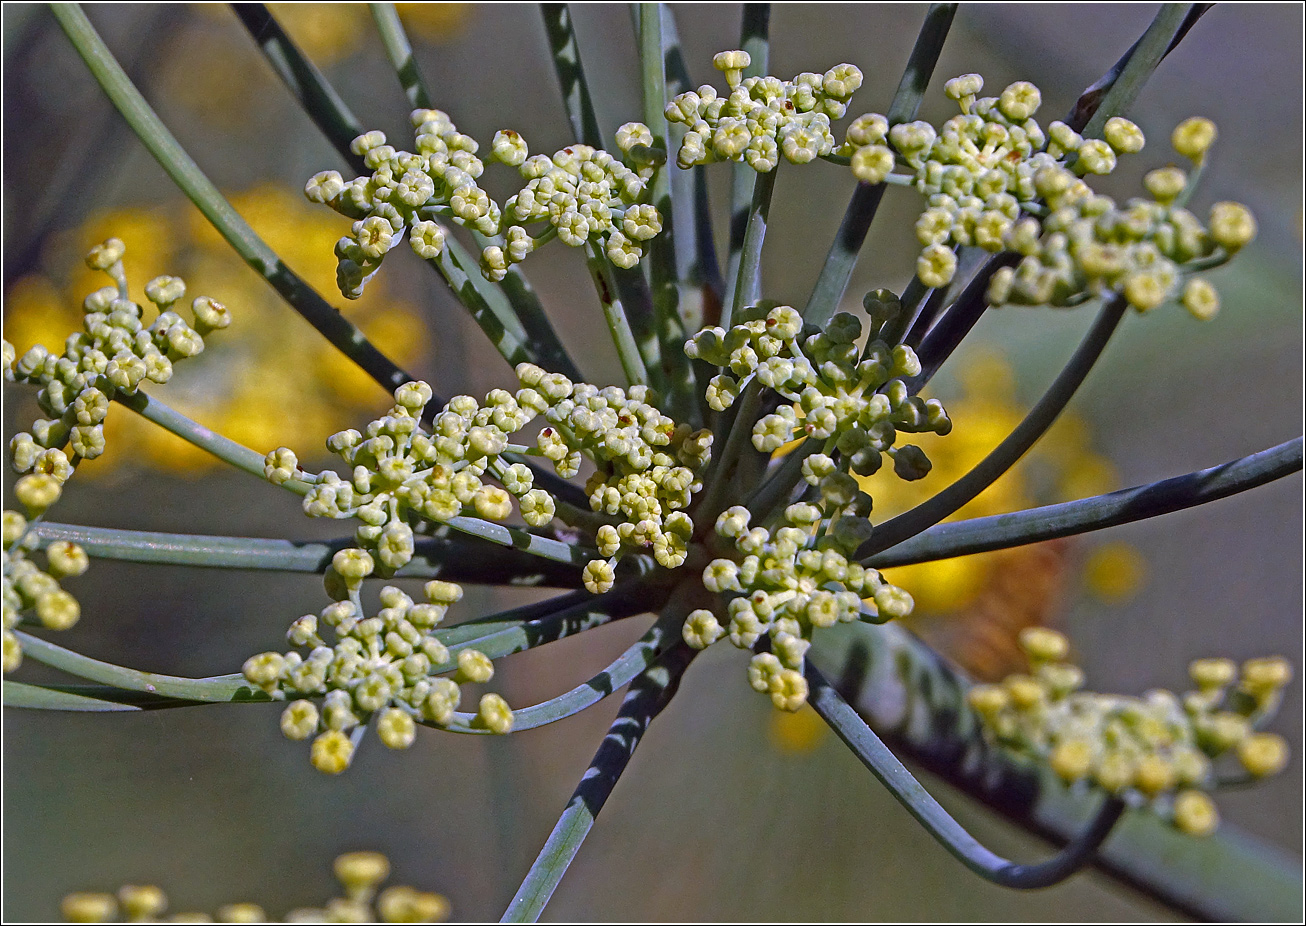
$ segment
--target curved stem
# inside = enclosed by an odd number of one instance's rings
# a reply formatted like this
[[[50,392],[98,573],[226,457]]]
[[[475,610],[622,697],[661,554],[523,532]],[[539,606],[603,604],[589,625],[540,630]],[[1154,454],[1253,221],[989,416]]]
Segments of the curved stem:
[[[620,709],[570,800],[502,918],[500,922],[536,922],[572,861],[654,717],[667,705],[677,689],[681,676],[697,652],[680,641],[633,680]]]
[[[935,526],[863,560],[864,565],[883,568],[990,551],[1064,537],[1163,515],[1221,499],[1262,485],[1303,469],[1303,438],[1298,437],[1266,450],[1209,468],[1153,483],[1071,502]]]
[[[121,68],[77,4],[51,4],[52,12],[97,81],[152,155],[184,193],[247,264],[264,279],[322,335],[390,393],[412,378],[384,355],[358,329],[286,266],[231,206],[170,133]]]
[[[927,501],[877,527],[871,538],[858,552],[859,559],[886,549],[939,522],[963,506],[999,478],[1043,435],[1067,404],[1096,362],[1124,315],[1128,305],[1123,297],[1117,297],[1103,309],[1071,359],[1041,399],[1010,435],[966,475]]]
[[[664,616],[640,640],[633,644],[606,668],[587,681],[562,695],[524,708],[514,709],[512,732],[520,732],[549,724],[573,715],[597,703],[628,683],[640,672],[647,668],[660,653],[669,636],[679,629],[679,623]],[[455,712],[452,721],[445,725],[427,724],[434,727],[456,733],[485,734],[492,732],[474,725],[475,713]]]
[[[1005,887],[1027,889],[1046,887],[1064,880],[1088,863],[1097,849],[1106,839],[1126,808],[1124,802],[1114,797],[1106,798],[1089,825],[1058,853],[1042,863],[1019,864],[997,855],[983,846],[940,806],[853,709],[809,662],[805,672],[811,691],[809,702],[840,738],[926,830],[970,870],[987,880]]]

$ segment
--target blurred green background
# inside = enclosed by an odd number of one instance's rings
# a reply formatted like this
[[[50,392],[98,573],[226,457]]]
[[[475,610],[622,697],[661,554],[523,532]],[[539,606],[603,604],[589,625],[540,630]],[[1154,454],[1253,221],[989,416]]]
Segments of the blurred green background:
[[[498,918],[617,709],[613,700],[557,725],[500,740],[422,732],[411,751],[393,754],[369,735],[349,773],[330,779],[310,769],[305,748],[280,736],[275,705],[234,706],[106,716],[4,712],[4,919],[44,920],[67,891],[157,882],[180,909],[206,909],[244,898],[278,912],[324,900],[333,889],[328,863],[340,851],[369,847],[389,853],[397,882],[448,894],[457,920]],[[547,919],[1154,920],[1171,914],[1092,873],[1032,895],[1003,891],[971,877],[911,821],[833,737],[796,737],[744,683],[744,654],[716,646],[695,663],[674,703],[655,724],[549,908]],[[1194,209],[1231,198],[1253,207],[1261,237],[1214,278],[1225,307],[1205,325],[1171,305],[1127,322],[1074,404],[1122,486],[1147,482],[1255,452],[1302,431],[1302,8],[1293,4],[1216,7],[1164,63],[1130,113],[1151,140],[1103,189],[1130,196],[1144,171],[1167,162],[1169,128],[1190,114],[1211,116],[1221,132]],[[191,289],[229,302],[236,326],[215,336],[209,375],[169,384],[161,399],[183,398],[202,421],[251,428],[252,407],[233,396],[271,392],[267,361],[237,337],[244,299],[261,299],[258,278],[171,241],[198,218],[110,108],[43,6],[4,4],[4,281],[8,316],[21,299],[52,301],[85,280],[76,258],[104,232],[105,212],[136,222],[161,257],[184,260]],[[1297,477],[1199,509],[1111,531],[1143,553],[1147,578],[1128,601],[1109,605],[1083,591],[1082,566],[1099,537],[1072,543],[1061,591],[1044,616],[1068,630],[1093,688],[1133,693],[1185,684],[1187,661],[1203,655],[1302,655],[1301,479]],[[295,239],[298,189],[312,172],[341,165],[273,76],[228,8],[140,4],[91,7],[89,17],[198,164],[275,234]],[[70,587],[83,603],[83,621],[56,641],[102,659],[181,676],[233,672],[249,654],[280,646],[290,620],[324,603],[315,579],[97,563]],[[570,142],[538,12],[528,5],[400,5],[438,106],[482,143],[503,126],[518,129],[538,153]],[[963,5],[922,113],[932,120],[950,115],[941,80],[978,70],[992,93],[1014,79],[1031,79],[1044,90],[1043,122],[1056,118],[1144,29],[1152,5]],[[171,455],[126,431],[97,479],[80,473],[52,518],[104,526],[295,538],[337,536],[341,526],[302,519],[295,499],[246,477],[206,470],[175,478],[142,463]],[[428,270],[405,254],[387,261],[372,304],[342,307],[445,395],[503,387],[511,373]],[[784,77],[848,60],[866,73],[852,113],[886,108],[920,24],[923,5],[800,5],[774,8],[771,73]],[[406,107],[364,6],[273,5],[365,124],[407,139]],[[779,179],[765,258],[766,296],[803,304],[852,187],[848,171],[818,164]],[[282,413],[276,438],[307,454],[328,432],[361,423],[388,403],[378,388],[330,396],[331,360],[302,360],[311,331],[291,316],[273,359],[315,401]],[[999,350],[1013,367],[1018,398],[1032,403],[1072,349],[1093,313],[1008,309],[984,319],[968,349]],[[596,383],[618,377],[580,257],[556,244],[524,264],[566,342]],[[626,6],[580,5],[576,26],[604,132],[640,113],[633,36]],[[639,619],[504,661],[495,682],[514,705],[547,698],[591,676],[645,629]],[[1294,744],[1290,769],[1264,786],[1219,796],[1223,819],[1301,855],[1301,683],[1294,683],[1274,728]],[[868,288],[904,286],[912,271],[914,192],[889,194],[845,298],[851,308]],[[676,6],[687,62],[696,81],[712,81],[711,54],[737,45],[737,4]],[[1046,850],[927,779],[942,801],[998,850],[1035,858]],[[468,591],[465,617],[527,600],[532,593]],[[315,280],[331,278],[330,236],[325,247],[289,262]],[[132,285],[179,268],[128,250]],[[6,435],[31,411],[6,388]],[[711,172],[714,200],[724,203],[728,171]],[[323,209],[320,222],[344,232],[344,222]],[[17,677],[47,677],[31,663]],[[289,192],[286,206],[263,183]],[[960,388],[941,375],[939,394]]]

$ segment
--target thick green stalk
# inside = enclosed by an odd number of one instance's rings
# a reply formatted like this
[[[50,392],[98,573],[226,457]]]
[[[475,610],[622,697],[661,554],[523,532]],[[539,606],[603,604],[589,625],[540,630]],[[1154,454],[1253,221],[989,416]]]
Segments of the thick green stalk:
[[[970,870],[990,882],[1013,889],[1033,889],[1047,887],[1064,880],[1083,867],[1110,833],[1125,809],[1124,801],[1113,797],[1106,798],[1090,823],[1063,850],[1044,862],[1033,864],[1018,864],[997,855],[982,845],[939,804],[809,661],[804,672],[811,689],[810,704],[849,748],[890,792],[933,837]]]
[[[580,847],[654,717],[667,705],[677,689],[681,676],[696,653],[682,642],[678,642],[632,681],[618,714],[562,814],[503,916],[501,922],[536,922]]]
[[[410,106],[414,108],[429,109],[433,104],[394,3],[369,3],[369,7],[377,27],[388,57],[395,70]]]
[[[290,305],[339,350],[346,355],[390,393],[412,378],[386,357],[352,324],[279,259],[218,191],[157,117],[107,48],[77,4],[51,4],[54,15],[97,81],[152,155],[181,189],[247,264],[262,276]]]
[[[876,527],[874,535],[857,553],[863,558],[892,546],[934,525],[962,507],[1005,473],[1046,431],[1066,406],[1095,364],[1129,307],[1122,295],[1104,307],[1073,356],[1041,399],[1005,440],[962,478],[914,508]]]
[[[1105,125],[1109,118],[1124,113],[1136,98],[1160,62],[1184,35],[1204,10],[1197,8],[1209,5],[1165,3],[1143,35],[1129,50],[1119,63],[1099,82],[1084,92],[1068,123],[1085,137],[1102,138]]]
[[[113,397],[116,401],[169,432],[212,454],[220,460],[261,480],[265,480],[264,455],[221,435],[183,415],[141,391],[131,394],[119,392]],[[286,482],[287,488],[303,496],[309,488],[297,481]]]
[[[1242,492],[1303,470],[1303,439],[1298,437],[1267,450],[1209,468],[1149,484],[1076,501],[952,523],[941,523],[863,560],[866,566],[885,568],[1024,545],[1112,527],[1189,508]]]

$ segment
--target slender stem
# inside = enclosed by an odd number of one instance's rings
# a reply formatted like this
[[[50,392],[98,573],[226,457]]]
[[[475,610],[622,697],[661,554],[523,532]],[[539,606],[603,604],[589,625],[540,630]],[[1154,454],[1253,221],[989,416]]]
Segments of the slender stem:
[[[684,281],[679,277],[676,238],[683,233],[694,235],[693,213],[683,209],[678,212],[673,201],[671,175],[673,168],[668,163],[658,169],[651,182],[651,201],[663,217],[663,231],[649,243],[649,285],[653,302],[653,324],[658,342],[661,367],[659,378],[671,415],[685,421],[697,405],[695,371],[683,350],[686,334],[680,315],[681,285]],[[663,29],[663,3],[641,3],[638,8],[641,73],[644,120],[653,134],[652,147],[667,151],[670,160],[669,127],[664,114],[667,95],[666,59],[669,53],[668,38]]]
[[[195,679],[143,672],[92,659],[21,631],[15,630],[25,655],[41,663],[87,680],[132,691],[145,692],[160,696],[201,702],[260,701],[272,700],[263,691],[251,687],[241,674]]]
[[[1086,137],[1101,138],[1107,120],[1127,110],[1161,61],[1209,6],[1205,4],[1165,3],[1143,35],[1105,76],[1084,92],[1068,119],[1068,124]]]
[[[305,111],[328,124],[332,134],[351,139],[361,134],[364,130],[342,99],[312,62],[306,57],[262,3],[230,3],[230,7],[253,38],[270,66]]]
[[[1129,307],[1124,297],[1117,297],[1104,307],[1070,360],[1044,395],[1006,439],[963,477],[925,502],[877,527],[871,538],[858,552],[861,558],[888,548],[934,525],[959,509],[999,478],[1044,434],[1068,403],[1096,362]]]
[[[359,330],[286,266],[231,206],[169,132],[125,74],[77,4],[52,3],[52,12],[97,81],[152,155],[186,195],[248,265],[263,277],[292,307],[337,348],[390,392],[412,378],[379,351]]]
[[[821,450],[824,442],[814,439],[808,439],[788,454],[746,502],[745,507],[753,513],[757,523],[762,523],[767,520],[769,514],[780,505],[786,504],[794,488],[802,479],[802,464],[807,457]]]
[[[651,722],[674,695],[684,671],[697,652],[679,641],[632,681],[619,711],[561,816],[504,914],[500,922],[536,922],[591,828]]]
[[[1009,251],[991,257],[972,277],[954,302],[923,338],[917,353],[923,368],[921,373],[907,384],[912,392],[918,392],[932,377],[958,346],[988,308],[987,291],[990,279],[1001,267],[1016,265],[1020,256]],[[934,297],[932,292],[920,314],[925,315],[930,303]]]
[[[43,522],[34,531],[43,547],[55,541],[71,541],[83,547],[92,557],[120,561],[190,566],[194,567],[313,573],[322,574],[338,550],[356,546],[353,536],[322,542],[315,542],[138,531]],[[424,537],[416,539],[413,560],[394,574],[398,577],[440,578],[461,583],[576,588],[580,586],[580,572],[571,564],[560,564],[514,550],[490,552],[483,544],[458,537]],[[628,566],[618,574],[631,575]]]
[[[885,183],[873,185],[858,181],[812,293],[803,311],[804,319],[821,326],[832,316],[840,303],[885,190]],[[891,126],[914,119],[956,12],[957,3],[936,3],[931,4],[890,107],[888,117]]]
[[[678,638],[679,622],[684,616],[668,612],[676,621],[664,616],[640,640],[633,644],[608,666],[589,680],[562,695],[527,707],[514,709],[512,732],[520,732],[549,724],[573,715],[597,703],[627,684],[638,674],[647,668],[661,652],[668,639]],[[455,712],[451,721],[439,728],[458,733],[482,734],[492,732],[474,725],[475,713]]]
[[[1125,809],[1124,801],[1114,797],[1107,797],[1089,825],[1060,852],[1044,862],[1033,864],[1018,864],[995,854],[982,845],[943,809],[815,667],[808,662],[805,673],[811,690],[809,702],[840,738],[893,795],[932,836],[971,871],[996,884],[1015,889],[1032,889],[1050,886],[1064,880],[1090,862],[1097,849],[1109,835]]]
[[[751,435],[762,400],[762,386],[754,376],[749,382],[733,407],[734,416],[730,420],[725,443],[715,461],[712,472],[696,510],[705,525],[713,521],[722,508],[722,498],[731,481],[731,476],[739,457]]]
[[[5,679],[3,683],[3,707],[71,712],[121,712],[197,705],[202,702],[186,701],[154,695],[147,692],[131,692],[111,686],[71,685],[37,685],[15,682]]]
[[[264,465],[265,456],[215,432],[178,412],[142,391],[133,394],[121,392],[115,394],[114,399],[137,414],[197,447],[207,451],[223,462],[266,481]],[[309,488],[296,480],[285,485],[302,496]]]
[[[822,636],[811,652],[821,667],[837,667],[839,692],[894,751],[1034,835],[1063,844],[1081,831],[1096,810],[1094,798],[1066,787],[1052,770],[991,746],[982,734],[982,727],[965,700],[970,684],[951,663],[895,623],[876,626],[861,623]],[[1196,840],[1151,814],[1127,814],[1093,861],[1094,867],[1124,885],[1199,921],[1300,921],[1302,878],[1301,860],[1226,823],[1210,836]],[[845,643],[842,653],[827,647],[832,638]]]
[[[603,140],[590,95],[574,30],[572,15],[567,3],[540,3],[540,11],[544,22],[556,72],[562,92],[564,105],[574,136],[577,141],[595,148],[604,148]]]
[[[648,384],[649,378],[645,364],[616,288],[611,266],[594,244],[586,244],[587,265],[599,296],[605,319],[612,337],[628,385]]]
[[[759,175],[743,162],[733,165],[732,173],[729,251],[725,275],[726,287],[722,303],[721,326],[728,329],[733,323],[735,306],[739,304],[737,291],[740,279],[753,279],[741,277],[741,264],[746,232],[752,206],[756,201],[756,185],[761,182]],[[769,64],[769,28],[771,9],[770,3],[744,3],[739,47],[750,55],[750,63],[743,73],[744,78],[766,75]]]
[[[516,267],[509,268],[508,275],[500,286],[491,283],[480,273],[477,260],[450,235],[440,255],[431,264],[510,366],[528,360],[577,380],[582,379],[550,324],[532,287]],[[277,46],[281,55],[268,61],[294,94],[298,84],[313,83],[313,106],[305,109],[310,118],[349,166],[359,174],[370,173],[362,156],[351,151],[352,140],[362,131],[357,120],[329,84],[283,32]],[[266,29],[281,29],[262,4],[247,4],[242,19],[257,42]],[[482,247],[498,241],[473,233],[473,239]],[[292,70],[279,66],[280,60],[299,62]]]
[[[1018,546],[1121,525],[1212,502],[1263,485],[1303,469],[1303,439],[1298,437],[1274,447],[1220,465],[1163,480],[1081,500],[935,526],[863,560],[864,565],[883,568]]]
[[[374,2],[368,4],[389,59],[394,67],[410,106],[423,109],[432,108],[433,102],[394,4]]]
[[[751,201],[746,216],[743,237],[739,251],[738,269],[734,281],[730,319],[736,320],[745,306],[756,304],[761,294],[761,257],[768,223],[769,209],[779,165],[768,172],[755,175]]]

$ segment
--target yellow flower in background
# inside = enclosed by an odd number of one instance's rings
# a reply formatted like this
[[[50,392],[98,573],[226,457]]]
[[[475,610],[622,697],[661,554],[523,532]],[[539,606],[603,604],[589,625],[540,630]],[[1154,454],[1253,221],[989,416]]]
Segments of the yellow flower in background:
[[[179,204],[149,208],[128,208],[95,215],[51,249],[52,253],[81,253],[87,243],[115,235],[126,243],[133,299],[145,305],[143,283],[164,272],[184,276],[193,292],[211,294],[229,306],[235,319],[226,336],[193,359],[168,385],[166,403],[222,434],[262,453],[284,444],[320,449],[342,419],[383,407],[392,398],[289,308],[261,277],[248,268],[194,209]],[[284,260],[319,291],[333,291],[335,223],[298,197],[268,185],[228,197],[236,209]],[[19,279],[6,299],[4,333],[21,354],[36,342],[57,350],[68,334],[81,328],[81,300],[103,282],[80,262]],[[109,452],[81,468],[88,474],[106,473],[127,460],[146,463],[171,472],[202,473],[217,461],[206,453],[131,414],[118,413],[105,420]],[[379,348],[403,367],[411,368],[428,354],[429,340],[425,325],[413,306],[389,298],[379,280],[362,299],[348,305],[348,316]]]
[[[326,66],[348,57],[361,46],[367,37],[374,39],[377,30],[366,5],[351,3],[270,3],[267,8],[306,55],[320,66]],[[396,6],[410,40],[437,43],[455,37],[465,26],[470,16],[472,5],[468,3],[400,3]]]

